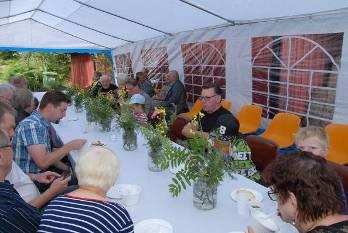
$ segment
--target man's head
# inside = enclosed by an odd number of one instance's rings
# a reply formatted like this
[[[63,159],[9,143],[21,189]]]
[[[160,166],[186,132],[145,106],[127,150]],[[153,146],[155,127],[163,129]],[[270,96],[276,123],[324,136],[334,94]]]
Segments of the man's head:
[[[12,155],[13,157],[12,145],[9,138],[4,130],[0,130],[0,179],[4,179],[9,172],[11,171],[12,165],[12,159],[13,161]]]
[[[295,137],[297,148],[303,151],[310,152],[315,155],[318,156],[322,157],[326,157],[328,150],[328,138],[326,133],[324,129],[320,127],[314,126],[307,126],[309,127],[301,128]]]
[[[13,106],[17,111],[20,110],[28,112],[26,113],[30,113],[34,110],[35,106],[34,99],[33,95],[31,91],[27,89],[17,89],[16,91],[16,95],[14,99]]]
[[[168,72],[165,76],[165,81],[168,82],[173,82],[179,79],[179,75],[177,71],[176,70],[172,70]]]
[[[40,103],[39,109],[41,113],[47,120],[51,122],[55,122],[61,119],[65,116],[66,112],[68,106],[71,102],[70,98],[65,94],[63,92],[57,91],[48,91],[50,92],[46,92],[42,99]]]
[[[20,75],[15,75],[17,76],[13,76],[9,79],[9,83],[15,87],[21,89],[27,89],[28,87],[28,82],[26,78]]]
[[[98,81],[102,75],[102,73],[98,71],[95,71],[94,74],[94,78],[93,76],[94,80],[94,81]]]
[[[2,130],[6,132],[9,138],[12,138],[15,134],[14,127],[15,129],[15,110],[10,106],[4,103],[0,102],[0,130]]]
[[[100,82],[102,86],[104,89],[108,89],[110,86],[111,81],[109,76],[107,75],[102,75],[99,80],[100,80]]]
[[[136,94],[140,93],[140,89],[138,83],[139,82],[135,79],[127,79],[125,83],[126,83],[126,86],[129,96],[134,96],[132,95]]]
[[[145,73],[143,72],[137,72],[136,75],[136,80],[142,83],[143,82],[145,81],[146,77]]]
[[[10,84],[8,83],[3,83],[1,84],[0,85],[0,102],[3,102],[12,106],[15,95],[16,88]]]
[[[203,86],[201,94],[201,97],[200,97],[203,103],[203,110],[209,113],[212,113],[219,109],[221,107],[221,103],[222,97],[221,98],[222,91],[218,85],[216,84],[211,84]]]

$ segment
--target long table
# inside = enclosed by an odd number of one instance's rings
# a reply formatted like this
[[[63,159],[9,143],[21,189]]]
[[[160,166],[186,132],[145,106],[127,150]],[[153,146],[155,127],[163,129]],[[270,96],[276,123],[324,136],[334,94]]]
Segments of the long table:
[[[148,157],[147,152],[148,150],[145,139],[139,133],[137,139],[138,148],[134,151],[125,151],[123,148],[122,136],[119,129],[109,132],[101,132],[97,126],[90,126],[86,134],[87,125],[84,111],[81,113],[76,113],[73,107],[68,107],[67,114],[55,128],[65,142],[78,138],[88,139],[88,143],[99,140],[104,143],[118,155],[121,165],[120,173],[117,184],[139,184],[142,188],[142,193],[138,204],[127,208],[131,215],[135,223],[145,219],[154,218],[159,218],[167,221],[172,224],[175,233],[226,233],[236,231],[245,231],[250,218],[243,218],[237,214],[236,202],[231,199],[230,193],[237,188],[250,188],[259,191],[263,196],[264,211],[269,213],[276,210],[276,203],[270,200],[267,195],[267,188],[264,187],[246,178],[238,175],[232,180],[228,178],[218,187],[217,206],[211,210],[199,210],[194,207],[192,201],[192,186],[181,192],[177,198],[173,198],[168,190],[168,184],[170,184],[173,174],[168,171],[156,172],[149,171],[147,164]],[[283,223],[277,216],[273,217],[280,227],[280,233],[297,232],[294,228],[288,224]],[[78,152],[73,153],[74,160],[77,160]]]

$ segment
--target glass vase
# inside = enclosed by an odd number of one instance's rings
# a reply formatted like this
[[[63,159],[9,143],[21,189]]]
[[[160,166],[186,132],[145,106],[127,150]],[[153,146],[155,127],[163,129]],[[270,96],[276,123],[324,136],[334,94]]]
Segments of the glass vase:
[[[197,208],[203,210],[209,210],[215,208],[217,200],[217,185],[212,186],[208,186],[207,180],[205,179],[199,179],[195,181],[194,180],[193,189],[193,205]]]
[[[104,120],[99,122],[100,128],[101,126],[101,131],[104,132],[110,132],[111,130],[111,124],[112,120],[110,119],[104,119]]]
[[[162,152],[163,152],[161,148],[150,148],[150,149],[148,153],[148,169],[153,172],[158,172],[162,171],[162,169],[156,165],[155,161],[161,156]]]
[[[133,130],[124,130],[123,135],[123,146],[124,150],[129,151],[133,151],[137,149],[137,135],[135,131]]]

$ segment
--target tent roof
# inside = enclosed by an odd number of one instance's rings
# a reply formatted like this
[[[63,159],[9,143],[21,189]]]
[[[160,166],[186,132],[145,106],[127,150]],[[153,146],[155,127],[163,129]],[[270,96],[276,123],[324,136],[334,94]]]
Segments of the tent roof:
[[[122,0],[0,0],[0,48],[7,48],[65,49],[100,50],[110,49],[138,41],[161,36],[170,36],[175,33],[224,24],[236,24],[278,17],[292,17],[323,12],[339,11],[348,7],[348,0],[281,0],[191,0],[151,0],[141,1],[130,0],[126,1]]]

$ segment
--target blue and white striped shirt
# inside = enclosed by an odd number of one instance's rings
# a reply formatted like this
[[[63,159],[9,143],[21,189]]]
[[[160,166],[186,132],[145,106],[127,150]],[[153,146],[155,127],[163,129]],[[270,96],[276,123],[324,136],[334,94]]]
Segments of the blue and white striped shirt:
[[[0,233],[34,233],[37,231],[41,216],[41,212],[36,208],[27,203],[22,199],[18,193],[8,181],[0,182]]]
[[[51,147],[49,133],[49,129],[51,125],[38,111],[34,111],[31,115],[23,120],[19,124],[16,128],[16,134],[13,139],[12,143],[14,146],[14,159],[19,167],[26,173],[39,173],[41,170],[32,159],[30,154],[27,149],[27,146],[41,144],[45,145],[46,151],[51,153]]]
[[[80,198],[67,195],[63,196],[60,196],[51,201],[44,211],[40,224],[38,232],[45,233],[69,233],[73,232],[84,233],[98,233],[96,232],[104,233],[108,232],[113,233],[133,233],[133,223],[126,209],[116,203],[104,201]]]

